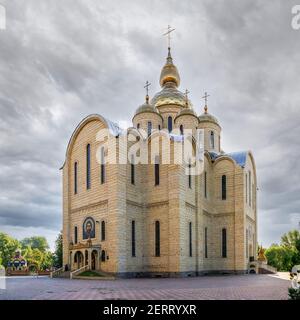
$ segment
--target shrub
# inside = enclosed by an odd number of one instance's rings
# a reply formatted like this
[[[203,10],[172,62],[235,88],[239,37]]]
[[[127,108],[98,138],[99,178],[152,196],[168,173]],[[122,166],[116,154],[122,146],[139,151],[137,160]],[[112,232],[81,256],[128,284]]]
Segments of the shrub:
[[[300,288],[297,289],[291,288],[288,289],[288,294],[290,298],[290,300],[300,300]]]

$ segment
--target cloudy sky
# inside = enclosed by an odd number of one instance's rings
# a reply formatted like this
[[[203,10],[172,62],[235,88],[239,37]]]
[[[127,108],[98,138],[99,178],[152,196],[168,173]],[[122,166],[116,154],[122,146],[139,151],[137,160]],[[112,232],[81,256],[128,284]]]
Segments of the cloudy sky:
[[[210,92],[209,111],[219,119],[223,129],[222,143],[225,152],[252,149],[256,160],[259,189],[259,242],[267,245],[279,241],[281,234],[297,227],[300,220],[300,144],[300,30],[293,30],[291,26],[291,9],[298,1],[280,0],[243,0],[162,1],[30,0],[0,0],[1,4],[6,8],[6,30],[0,30],[0,230],[19,238],[34,235],[45,235],[53,247],[54,240],[61,227],[61,173],[59,169],[63,163],[67,143],[76,125],[88,114],[99,113],[123,126],[129,124],[135,110],[144,100],[144,82],[148,79],[152,84],[150,91],[151,96],[159,90],[158,78],[167,53],[167,43],[162,34],[168,24],[176,28],[172,41],[172,54],[181,76],[181,90],[189,89],[190,97],[197,112],[202,112],[204,91]]]

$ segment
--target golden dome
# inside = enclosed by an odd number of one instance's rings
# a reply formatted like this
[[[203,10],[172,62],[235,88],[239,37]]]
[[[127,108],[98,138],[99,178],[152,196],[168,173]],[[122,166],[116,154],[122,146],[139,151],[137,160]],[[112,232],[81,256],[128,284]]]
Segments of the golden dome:
[[[166,82],[171,82],[175,83],[177,87],[180,85],[180,77],[177,68],[173,63],[170,51],[170,46],[168,49],[168,55],[166,63],[162,69],[160,77],[160,84],[162,88]]]

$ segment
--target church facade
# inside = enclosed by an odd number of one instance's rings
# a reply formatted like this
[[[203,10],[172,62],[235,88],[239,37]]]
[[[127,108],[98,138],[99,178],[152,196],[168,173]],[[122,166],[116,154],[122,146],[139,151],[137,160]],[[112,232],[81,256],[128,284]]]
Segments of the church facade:
[[[249,265],[256,257],[257,232],[256,173],[254,158],[250,151],[226,153],[221,149],[221,127],[217,119],[209,113],[206,102],[203,114],[197,115],[187,96],[178,89],[180,85],[180,77],[169,48],[166,62],[161,71],[160,80],[161,90],[150,100],[147,94],[145,103],[136,110],[132,120],[132,127],[124,131],[101,115],[93,113],[82,120],[73,133],[67,148],[65,162],[62,168],[63,178],[63,264],[72,270],[77,270],[85,266],[90,269],[103,271],[121,277],[158,276],[191,276],[212,273],[245,273],[249,269]],[[186,129],[191,130],[193,136],[199,129],[203,134],[204,148],[203,169],[198,175],[187,174],[186,166],[172,162],[164,163],[161,158],[166,151],[161,140],[167,139],[173,149],[176,137],[183,136]],[[107,130],[115,142],[117,156],[124,152],[119,142],[122,135],[136,137],[128,143],[132,145],[134,140],[146,142],[147,148],[151,148],[149,141],[158,136],[159,151],[155,156],[155,161],[148,164],[126,161],[126,163],[111,163],[103,159],[110,159],[111,153],[107,147],[107,140],[98,138],[100,130]],[[127,158],[141,156],[138,151]],[[177,156],[172,153],[171,160]]]

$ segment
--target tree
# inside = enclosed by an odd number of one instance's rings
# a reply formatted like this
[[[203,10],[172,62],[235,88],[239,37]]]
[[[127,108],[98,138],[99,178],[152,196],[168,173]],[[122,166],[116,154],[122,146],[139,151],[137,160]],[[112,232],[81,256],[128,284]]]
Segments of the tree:
[[[299,245],[300,237],[300,232],[297,230],[293,230],[286,233],[281,237],[281,245],[283,246],[292,247],[296,247]]]
[[[55,242],[54,262],[55,266],[58,267],[62,267],[63,261],[63,239],[62,232],[60,232],[57,237],[56,241]]]
[[[298,253],[295,247],[293,247],[273,245],[273,246],[269,247],[265,252],[268,262],[268,264],[274,267],[279,271],[290,271],[292,267],[296,264],[297,264],[297,259]]]
[[[15,251],[20,247],[20,245],[19,241],[11,237],[4,233],[0,233],[0,248],[2,263],[4,267],[7,267],[8,262],[9,262],[14,255]]]
[[[49,248],[48,242],[47,241],[45,237],[41,236],[33,236],[35,237],[25,238],[22,240],[21,241],[22,248],[25,248],[29,246],[33,249],[38,249],[43,252],[46,252]]]

